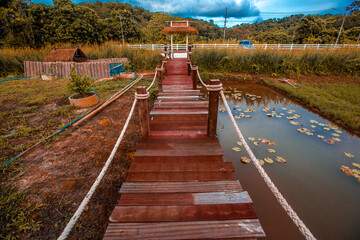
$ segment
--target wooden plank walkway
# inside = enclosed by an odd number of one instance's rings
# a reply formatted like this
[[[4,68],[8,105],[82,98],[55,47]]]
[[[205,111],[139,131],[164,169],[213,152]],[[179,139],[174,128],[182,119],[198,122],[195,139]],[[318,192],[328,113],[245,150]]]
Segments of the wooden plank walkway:
[[[137,146],[134,160],[130,168],[127,180],[120,189],[121,197],[110,217],[110,223],[103,239],[256,239],[265,236],[252,205],[252,201],[247,192],[243,191],[239,181],[234,178],[234,167],[232,163],[224,162],[222,158],[223,151],[217,138],[211,138],[207,136],[208,102],[198,90],[193,90],[191,77],[187,75],[187,66],[186,59],[169,59],[167,65],[168,76],[163,80],[163,92],[159,93],[153,109],[150,113],[150,137],[142,140]]]

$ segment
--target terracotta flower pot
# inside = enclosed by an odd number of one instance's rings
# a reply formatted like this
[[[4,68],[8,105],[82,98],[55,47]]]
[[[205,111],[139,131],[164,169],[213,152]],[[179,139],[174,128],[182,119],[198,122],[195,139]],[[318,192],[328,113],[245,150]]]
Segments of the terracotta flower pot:
[[[76,94],[69,97],[70,104],[76,107],[84,108],[87,107],[91,106],[97,103],[98,103],[98,98],[96,94],[91,92],[90,92],[86,95],[88,96],[82,97],[80,99],[79,94]]]
[[[55,74],[52,75],[48,74],[41,74],[42,81],[43,80],[56,80],[57,79],[57,75]]]

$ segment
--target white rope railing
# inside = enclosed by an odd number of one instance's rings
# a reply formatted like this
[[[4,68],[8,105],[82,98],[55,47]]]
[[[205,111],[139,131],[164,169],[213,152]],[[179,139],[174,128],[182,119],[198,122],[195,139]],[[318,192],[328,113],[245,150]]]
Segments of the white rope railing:
[[[252,151],[248,145],[239,128],[228,104],[225,96],[222,90],[222,84],[216,85],[209,85],[205,84],[201,78],[199,71],[197,71],[198,78],[203,85],[209,91],[220,91],[220,94],[232,123],[238,136],[256,168],[275,197],[282,207],[286,212],[307,240],[317,240],[292,208],[285,199],[270,178],[260,164]]]
[[[62,240],[66,239],[84,210],[85,206],[87,205],[95,191],[97,187],[103,178],[108,168],[111,163],[120,144],[123,138],[128,126],[134,112],[135,107],[137,102],[137,98],[135,98],[131,109],[127,119],[118,139],[112,151],[103,168],[95,181],[78,208],[59,237],[58,240]]]
[[[150,93],[148,91],[153,85],[156,79],[157,73],[158,71],[162,71],[164,64],[162,62],[161,68],[155,70],[155,75],[151,84],[146,90],[146,94],[139,94],[135,92],[135,98],[127,119],[118,139],[111,153],[104,166],[91,188],[86,195],[77,210],[74,214],[61,234],[58,238],[58,240],[62,240],[66,239],[80,217],[85,207],[88,203],[93,195],[104,176],[115,155],[116,152],[123,138],[128,126],[131,119],[133,115],[137,100],[142,100],[146,99],[150,97]]]
[[[275,185],[262,167],[261,165],[248,145],[239,128],[231,112],[231,110],[228,104],[225,95],[221,89],[220,94],[222,99],[229,116],[239,138],[243,144],[243,145],[250,157],[256,168],[275,197],[280,204],[307,240],[317,240],[310,231],[289,204],[279,191]]]

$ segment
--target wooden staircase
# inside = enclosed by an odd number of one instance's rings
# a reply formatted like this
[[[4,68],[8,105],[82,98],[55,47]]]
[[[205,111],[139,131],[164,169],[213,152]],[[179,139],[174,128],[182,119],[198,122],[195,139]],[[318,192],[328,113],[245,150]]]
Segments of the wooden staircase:
[[[150,137],[142,140],[137,146],[134,160],[130,168],[127,180],[120,189],[121,197],[110,217],[110,221],[104,239],[256,239],[265,235],[254,210],[252,206],[252,201],[247,192],[242,189],[239,181],[234,178],[234,167],[232,163],[222,161],[223,150],[217,138],[210,138],[207,134],[208,112],[208,102],[198,90],[193,90],[191,77],[187,75],[187,66],[186,59],[169,59],[167,65],[168,74],[163,81],[163,92],[159,93],[153,109],[150,113]]]

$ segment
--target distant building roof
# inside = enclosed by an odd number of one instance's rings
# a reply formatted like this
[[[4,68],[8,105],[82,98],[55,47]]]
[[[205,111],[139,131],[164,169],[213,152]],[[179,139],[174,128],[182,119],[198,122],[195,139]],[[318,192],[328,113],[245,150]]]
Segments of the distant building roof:
[[[48,55],[44,57],[44,62],[52,62],[61,61],[66,62],[73,61],[77,62],[86,61],[87,59],[87,57],[83,51],[82,51],[78,48],[54,48]]]
[[[163,34],[197,34],[199,33],[195,28],[190,26],[191,21],[185,20],[183,21],[167,21],[169,22],[169,26],[164,28],[161,32]]]

